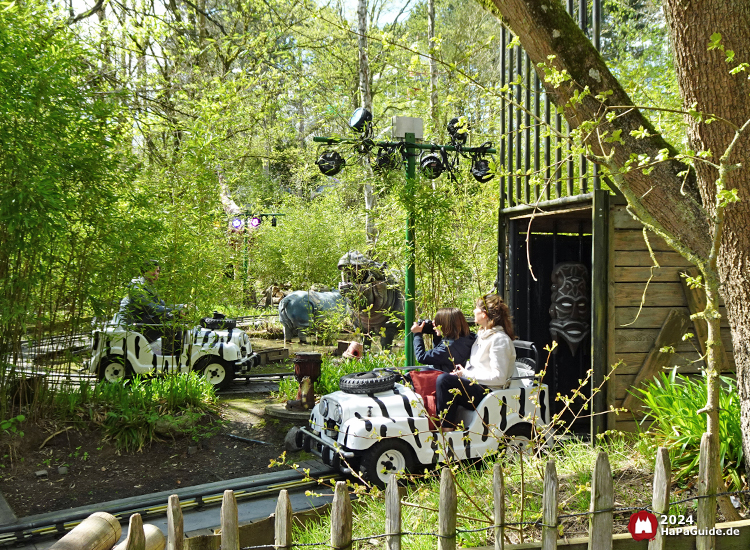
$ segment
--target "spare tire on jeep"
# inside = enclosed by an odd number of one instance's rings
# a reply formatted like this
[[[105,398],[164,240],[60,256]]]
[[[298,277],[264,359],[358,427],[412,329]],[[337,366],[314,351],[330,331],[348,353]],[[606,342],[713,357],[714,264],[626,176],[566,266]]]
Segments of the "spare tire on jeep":
[[[200,322],[200,326],[212,330],[227,330],[236,328],[237,324],[236,319],[227,319],[207,318],[203,318]]]
[[[365,394],[374,393],[391,390],[398,379],[399,375],[390,371],[382,370],[362,372],[344,375],[340,380],[339,385],[340,390],[346,393],[355,394]]]

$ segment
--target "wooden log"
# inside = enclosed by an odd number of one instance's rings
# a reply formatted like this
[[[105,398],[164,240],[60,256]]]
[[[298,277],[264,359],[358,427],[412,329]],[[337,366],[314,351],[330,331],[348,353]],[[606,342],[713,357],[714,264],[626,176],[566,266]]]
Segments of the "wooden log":
[[[112,515],[104,512],[97,512],[92,514],[53,545],[49,550],[110,550],[120,538],[122,531],[119,521]]]
[[[601,450],[598,455],[593,472],[591,484],[591,497],[589,529],[589,550],[612,550],[613,511],[614,501],[613,483],[610,465],[607,453]]]
[[[331,511],[331,545],[334,550],[347,550],[351,548],[352,544],[352,512],[349,494],[346,485],[345,481],[337,481],[335,487]]]
[[[238,513],[236,499],[232,490],[226,490],[223,495],[221,513],[221,550],[239,550],[239,536]]]
[[[665,367],[669,365],[673,357],[673,353],[660,351],[663,347],[676,346],[688,329],[690,322],[689,317],[679,310],[673,310],[667,317],[649,355],[644,362],[633,384],[633,393],[642,386],[643,382],[650,380]],[[628,394],[624,401],[623,406],[631,412],[638,412],[642,409],[640,400],[634,394]]]
[[[168,500],[167,513],[167,550],[183,550],[184,546],[184,539],[183,516],[178,495],[171,495]]]
[[[504,541],[505,528],[504,530],[505,516],[504,496],[505,494],[504,479],[501,464],[496,462],[493,467],[493,503],[494,515],[493,519],[495,527],[494,532],[495,541],[494,546],[494,550],[504,550],[505,546]]]
[[[701,440],[699,466],[698,493],[700,497],[706,497],[698,499],[697,514],[697,527],[699,531],[707,532],[715,525],[716,507],[716,497],[711,495],[716,495],[716,473],[711,470],[711,450],[714,436],[708,433],[704,433]],[[696,550],[715,550],[715,536],[709,535],[697,535],[696,540]]]
[[[667,448],[660,447],[657,452],[653,484],[652,509],[658,520],[661,514],[668,514],[671,482],[671,465]],[[665,550],[666,539],[662,534],[660,528],[657,528],[655,538],[649,542],[648,550]]]
[[[450,467],[446,466],[442,468],[440,484],[440,498],[438,524],[438,550],[456,550],[456,531],[457,509],[457,495],[454,478]]]
[[[556,471],[555,462],[551,460],[546,463],[544,482],[542,509],[543,524],[542,531],[542,550],[557,550],[557,531],[558,485],[558,479]]]
[[[385,512],[386,516],[385,521],[386,544],[387,550],[401,550],[401,498],[396,474],[390,474],[387,485],[385,495]]]
[[[142,526],[145,539],[145,550],[164,550],[166,545],[166,539],[160,528],[154,525],[148,524],[144,524]],[[114,547],[113,550],[127,550],[126,545],[127,541],[123,541]]]
[[[282,489],[279,494],[275,511],[274,530],[274,546],[277,548],[289,548],[292,543],[292,507],[287,489]]]

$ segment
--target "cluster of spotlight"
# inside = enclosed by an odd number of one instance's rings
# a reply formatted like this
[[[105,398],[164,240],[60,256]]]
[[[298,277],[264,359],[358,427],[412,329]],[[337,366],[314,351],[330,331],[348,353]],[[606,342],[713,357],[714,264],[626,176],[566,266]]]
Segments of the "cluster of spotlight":
[[[484,183],[495,177],[491,170],[490,163],[486,157],[488,149],[492,148],[492,143],[486,142],[470,155],[461,151],[468,138],[467,124],[454,117],[446,127],[451,139],[451,144],[455,149],[453,156],[449,155],[445,148],[436,146],[431,150],[421,153],[419,161],[419,170],[426,179],[436,179],[447,171],[453,178],[460,157],[471,158],[471,174],[478,181]],[[401,143],[381,145],[371,163],[374,172],[379,173],[395,170],[405,163],[405,143]],[[368,155],[375,144],[371,141],[373,116],[367,109],[359,108],[353,112],[349,122],[350,128],[361,136],[361,140],[357,145],[357,152]],[[316,163],[321,173],[327,176],[336,176],[346,165],[346,159],[336,150],[328,149],[321,154]]]

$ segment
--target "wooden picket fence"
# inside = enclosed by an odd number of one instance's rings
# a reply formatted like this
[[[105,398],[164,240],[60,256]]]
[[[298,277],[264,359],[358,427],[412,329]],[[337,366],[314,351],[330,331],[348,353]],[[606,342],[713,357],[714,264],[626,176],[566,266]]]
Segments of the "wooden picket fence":
[[[612,550],[647,547],[651,550],[672,550],[703,549],[737,550],[750,548],[750,520],[717,525],[724,531],[730,527],[735,534],[730,536],[694,535],[675,536],[663,534],[660,525],[653,540],[637,542],[629,535],[613,535],[614,513],[635,513],[637,509],[615,508],[613,480],[608,454],[600,452],[595,463],[592,477],[590,507],[588,513],[589,527],[588,538],[570,541],[558,538],[558,526],[561,519],[582,514],[559,515],[558,484],[555,461],[547,461],[544,475],[542,515],[539,521],[505,523],[505,487],[501,465],[495,464],[493,470],[493,491],[494,525],[485,529],[494,531],[494,546],[483,550],[541,549],[552,550],[562,546],[567,549]],[[223,494],[220,534],[185,539],[182,512],[178,498],[175,494],[169,498],[167,510],[168,530],[166,541],[161,533],[145,532],[139,514],[131,516],[128,538],[114,550],[161,550],[166,546],[170,550],[241,550],[298,549],[314,545],[295,544],[292,538],[293,513],[287,489],[280,491],[274,516],[265,521],[265,534],[259,531],[256,524],[242,526],[238,524],[237,502],[233,491],[228,490]],[[355,542],[362,540],[384,539],[387,550],[401,550],[402,541],[412,535],[433,536],[437,542],[437,550],[457,550],[457,534],[462,532],[457,526],[457,490],[451,469],[445,466],[441,472],[437,531],[429,533],[408,533],[401,529],[401,499],[396,475],[392,475],[385,490],[385,519],[384,532],[355,540],[352,535],[352,508],[346,483],[342,481],[336,483],[330,514],[330,540],[314,544],[336,550],[350,550]],[[671,466],[667,450],[661,447],[657,453],[651,510],[657,516],[670,513]],[[541,526],[541,543],[510,545],[505,543],[505,529],[523,524]],[[707,532],[714,526],[716,515],[716,495],[702,494],[695,498],[698,502],[697,529]],[[79,537],[74,545],[60,545],[83,526],[85,521],[50,549],[55,550],[84,547],[91,550],[110,550],[114,542],[100,535],[101,545],[84,544]]]

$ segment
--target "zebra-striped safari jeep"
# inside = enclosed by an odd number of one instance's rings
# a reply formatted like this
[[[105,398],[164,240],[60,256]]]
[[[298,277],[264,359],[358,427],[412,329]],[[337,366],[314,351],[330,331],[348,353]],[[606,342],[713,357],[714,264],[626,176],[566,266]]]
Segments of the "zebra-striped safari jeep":
[[[401,375],[386,369],[347,375],[340,380],[340,391],[323,396],[312,410],[308,426],[300,429],[297,436],[297,444],[321,457],[324,463],[382,487],[392,472],[418,471],[451,458],[455,460],[477,459],[511,445],[518,447],[529,446],[536,432],[544,445],[551,441],[549,398],[549,389],[535,375],[538,356],[533,343],[516,340],[513,345],[518,349],[534,355],[534,359],[519,356],[507,388],[489,392],[474,410],[459,408],[459,421],[463,423],[463,429],[442,433],[432,425],[425,407],[425,399],[410,384],[398,383],[410,380],[410,374]]]
[[[247,374],[249,370],[260,363],[259,355],[253,352],[249,338],[243,330],[236,328],[236,323],[233,319],[213,318],[203,319],[198,327],[180,331],[179,345],[176,349],[162,353],[162,337],[149,341],[146,336],[151,325],[126,325],[117,317],[92,332],[92,354],[88,367],[89,372],[97,375],[99,379],[112,382],[139,374],[170,373],[196,371],[202,374],[218,389],[225,389],[236,375]]]

